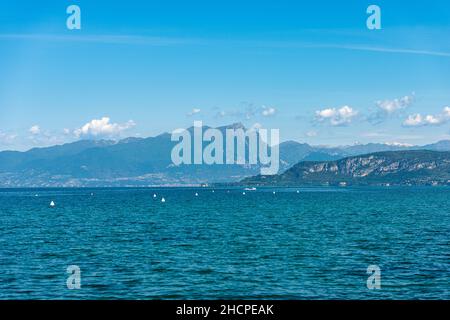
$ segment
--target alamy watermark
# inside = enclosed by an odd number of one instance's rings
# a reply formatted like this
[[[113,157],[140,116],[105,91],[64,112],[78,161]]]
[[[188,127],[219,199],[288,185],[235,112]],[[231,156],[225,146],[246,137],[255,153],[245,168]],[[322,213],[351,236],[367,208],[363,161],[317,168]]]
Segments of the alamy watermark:
[[[69,275],[66,282],[67,286],[68,289],[72,290],[81,288],[81,270],[79,266],[75,265],[71,265],[67,267],[66,271]]]
[[[378,30],[382,29],[381,22],[381,8],[377,5],[370,5],[367,9],[367,14],[371,14],[370,15],[367,19],[366,24],[368,29],[371,30]]]
[[[80,30],[81,28],[81,10],[79,6],[77,5],[71,5],[67,7],[66,12],[69,16],[66,21],[66,25],[69,30]]]
[[[271,129],[269,130],[260,128],[256,129],[230,128],[225,129],[225,135],[220,129],[208,128],[205,130],[201,121],[194,121],[193,132],[185,129],[177,129],[172,132],[171,140],[179,142],[172,150],[171,154],[171,158],[174,165],[178,166],[183,164],[188,165],[192,164],[197,165],[204,164],[211,165],[215,164],[220,165],[231,165],[235,164],[240,165],[261,165],[261,175],[274,175],[278,173],[279,169],[279,142],[280,140],[279,129]]]
[[[367,280],[367,287],[369,290],[380,289],[381,289],[381,270],[379,266],[377,265],[369,265],[367,269],[367,274],[369,274],[369,276]]]

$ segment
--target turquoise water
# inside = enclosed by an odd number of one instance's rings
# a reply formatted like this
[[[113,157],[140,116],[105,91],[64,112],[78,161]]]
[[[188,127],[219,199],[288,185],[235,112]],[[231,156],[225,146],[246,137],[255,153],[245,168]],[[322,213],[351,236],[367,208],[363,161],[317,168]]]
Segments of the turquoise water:
[[[96,189],[0,190],[0,299],[215,299],[261,299],[450,299],[450,188],[327,188],[293,189],[267,189],[242,193],[242,189],[225,189],[166,189]],[[81,290],[68,290],[66,284],[68,265],[78,265],[81,270]],[[381,269],[381,290],[369,290],[366,286],[368,265],[378,265]],[[57,203],[54,209],[49,208],[50,201]],[[159,200],[152,200],[155,192]],[[159,201],[163,195],[165,203]]]

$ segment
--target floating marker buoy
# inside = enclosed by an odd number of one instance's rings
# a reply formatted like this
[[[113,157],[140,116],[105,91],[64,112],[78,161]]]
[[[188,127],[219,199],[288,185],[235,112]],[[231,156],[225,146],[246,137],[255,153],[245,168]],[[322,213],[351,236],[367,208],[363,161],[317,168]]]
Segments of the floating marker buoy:
[[[94,193],[91,193],[91,196],[94,196]]]
[[[212,189],[212,193],[215,193],[214,189],[213,191]]]
[[[162,204],[163,203],[167,202],[166,201],[164,197],[161,199]]]
[[[195,193],[195,196],[198,197],[198,193]]]
[[[273,194],[276,194],[275,190],[274,192],[273,190]]]
[[[299,189],[298,191],[297,189],[297,193],[300,193]]]
[[[35,194],[35,197],[38,197],[38,194]]]
[[[244,195],[247,193],[243,192],[243,196]]]
[[[50,206],[51,208],[55,207],[55,205],[54,201],[51,201]]]
[[[156,198],[158,196],[155,194],[154,193],[153,198]]]

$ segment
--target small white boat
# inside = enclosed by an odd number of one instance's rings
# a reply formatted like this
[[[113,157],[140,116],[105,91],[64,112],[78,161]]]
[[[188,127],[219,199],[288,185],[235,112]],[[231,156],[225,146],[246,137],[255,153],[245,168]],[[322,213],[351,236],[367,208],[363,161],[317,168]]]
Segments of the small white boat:
[[[297,189],[296,193],[300,193],[299,189],[298,191]]]
[[[156,199],[157,197],[156,193],[155,195],[154,193],[153,198]]]
[[[246,195],[246,193],[244,192],[241,194]]]
[[[243,190],[250,191],[254,191],[258,190],[254,187],[250,188],[246,188]]]
[[[163,203],[167,202],[166,201],[164,197],[161,199],[162,204]]]
[[[198,193],[195,193],[195,196],[198,197]]]
[[[54,208],[56,206],[54,202],[55,201],[51,201],[50,205],[48,205],[52,208]]]

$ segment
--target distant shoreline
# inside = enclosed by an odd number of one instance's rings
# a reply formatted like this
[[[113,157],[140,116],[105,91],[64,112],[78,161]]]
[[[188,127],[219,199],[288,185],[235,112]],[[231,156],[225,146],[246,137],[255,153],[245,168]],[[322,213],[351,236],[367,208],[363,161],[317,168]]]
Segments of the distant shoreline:
[[[241,190],[251,186],[257,188],[253,192],[263,189],[322,189],[326,188],[333,189],[361,189],[382,188],[387,189],[391,188],[400,189],[423,188],[431,189],[432,188],[450,188],[450,185],[439,185],[435,186],[429,185],[413,185],[409,186],[405,185],[392,185],[388,186],[376,185],[353,185],[342,187],[344,186],[331,185],[327,186],[323,185],[296,185],[298,186],[291,185],[287,186],[279,185],[267,185],[263,186],[245,185],[232,185],[228,186],[220,185],[215,186],[213,185],[206,187],[198,185],[199,186],[158,186],[144,187],[136,186],[110,187],[106,186],[104,187],[12,187],[8,188],[0,187],[0,192],[12,190],[105,190],[112,189],[110,190],[119,189],[141,190],[162,189],[187,189],[220,190]]]

